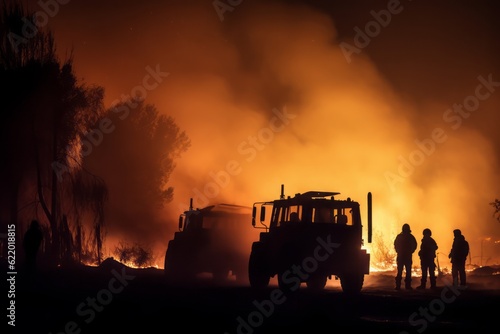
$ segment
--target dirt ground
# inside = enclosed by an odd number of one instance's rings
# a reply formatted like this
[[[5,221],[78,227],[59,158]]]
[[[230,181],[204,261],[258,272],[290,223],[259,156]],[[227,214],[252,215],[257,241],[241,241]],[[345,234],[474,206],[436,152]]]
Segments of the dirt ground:
[[[362,292],[354,297],[341,292],[339,281],[331,280],[323,291],[314,293],[302,287],[285,295],[272,280],[268,289],[258,291],[230,280],[225,284],[216,284],[208,277],[203,277],[196,281],[182,284],[170,282],[159,269],[132,269],[111,260],[99,267],[58,268],[52,271],[40,270],[35,278],[18,275],[16,283],[16,333],[146,333],[150,332],[169,333],[203,332],[208,333],[287,333],[301,331],[309,333],[350,333],[355,330],[382,330],[386,333],[428,333],[441,332],[468,333],[472,331],[480,331],[486,333],[498,331],[499,318],[489,316],[500,309],[500,276],[494,268],[468,273],[468,287],[464,290],[453,289],[449,275],[439,276],[437,290],[394,290],[394,272],[375,272],[365,276],[365,282]],[[419,277],[415,277],[414,288],[419,284]]]

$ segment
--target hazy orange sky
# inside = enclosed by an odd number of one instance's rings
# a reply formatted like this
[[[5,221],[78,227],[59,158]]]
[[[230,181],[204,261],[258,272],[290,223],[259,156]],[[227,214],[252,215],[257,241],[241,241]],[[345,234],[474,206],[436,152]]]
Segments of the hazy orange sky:
[[[374,200],[374,232],[383,234],[386,242],[391,242],[404,222],[409,222],[418,241],[424,228],[430,227],[440,248],[439,260],[444,262],[451,246],[453,229],[460,228],[471,244],[472,263],[478,263],[482,245],[484,261],[499,262],[500,225],[493,217],[492,201],[500,196],[500,82],[498,5],[492,1],[233,1],[234,6],[223,0],[226,10],[216,9],[213,1],[74,1],[45,8],[36,1],[28,1],[30,10],[47,12],[48,26],[53,30],[61,57],[73,50],[76,73],[86,82],[104,86],[107,106],[136,91],[151,69],[167,74],[154,89],[147,90],[146,102],[156,105],[160,112],[171,115],[191,139],[192,146],[178,161],[170,183],[175,188],[174,199],[165,210],[166,229],[173,232],[180,212],[192,196],[198,208],[209,203],[224,202],[251,206],[253,202],[277,198],[283,183],[287,195],[310,190],[340,191],[342,196],[358,200],[366,209],[366,193],[371,190]],[[168,240],[158,240],[160,252]]]

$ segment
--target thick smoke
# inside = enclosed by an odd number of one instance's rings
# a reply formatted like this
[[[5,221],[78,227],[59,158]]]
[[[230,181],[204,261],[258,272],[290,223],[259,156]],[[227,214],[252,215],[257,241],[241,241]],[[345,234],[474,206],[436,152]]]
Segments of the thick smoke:
[[[253,202],[277,198],[284,183],[286,195],[313,190],[338,191],[341,197],[357,200],[366,208],[366,193],[372,191],[374,199],[374,230],[382,233],[389,247],[404,222],[409,223],[418,240],[423,229],[429,226],[439,245],[439,260],[446,263],[452,240],[452,230],[460,227],[471,244],[472,262],[477,264],[481,245],[487,247],[492,261],[499,258],[492,241],[500,239],[489,202],[499,195],[498,144],[482,133],[478,124],[498,123],[499,85],[484,86],[484,81],[498,82],[500,75],[492,70],[468,76],[469,81],[454,83],[451,76],[448,90],[461,89],[441,99],[435,96],[417,102],[400,91],[382,72],[366,50],[361,50],[350,64],[339,46],[342,41],[353,42],[352,36],[339,36],[335,20],[309,5],[274,1],[245,2],[224,13],[222,21],[210,1],[150,2],[122,8],[92,2],[93,9],[84,11],[87,15],[75,16],[82,5],[69,4],[53,21],[59,49],[73,45],[77,72],[87,80],[105,86],[108,103],[131,91],[134,86],[141,83],[146,67],[158,65],[171,75],[156,89],[148,92],[147,101],[155,104],[161,112],[171,115],[191,139],[192,146],[177,162],[171,181],[175,189],[174,199],[161,214],[165,221],[165,231],[172,233],[176,228],[177,218],[193,197],[195,208],[221,202],[250,206]],[[473,110],[468,117],[453,111],[453,103],[462,104]],[[386,29],[395,49],[398,41],[390,25]],[[434,71],[418,63],[414,71]],[[158,249],[161,254],[168,240],[162,240]],[[366,21],[353,21],[351,25],[363,27]],[[157,235],[156,226],[151,231],[151,236]],[[491,241],[480,241],[489,236]]]

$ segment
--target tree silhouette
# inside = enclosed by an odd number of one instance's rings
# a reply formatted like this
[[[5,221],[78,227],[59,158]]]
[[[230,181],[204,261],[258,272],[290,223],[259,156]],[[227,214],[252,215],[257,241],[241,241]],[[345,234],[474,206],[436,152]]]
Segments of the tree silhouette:
[[[101,179],[88,173],[81,166],[81,141],[91,124],[101,117],[104,110],[102,104],[104,89],[96,86],[89,87],[79,82],[73,70],[71,57],[62,63],[57,57],[52,32],[36,26],[34,13],[27,11],[17,1],[9,5],[3,1],[0,16],[0,88],[2,92],[0,103],[2,109],[0,154],[2,158],[0,169],[2,183],[1,192],[2,206],[1,210],[8,218],[4,220],[16,224],[19,220],[18,211],[27,202],[41,208],[50,227],[51,258],[55,264],[60,264],[62,249],[67,254],[73,242],[67,218],[79,222],[82,215],[90,213],[98,226],[103,224],[103,206],[107,196],[106,186]]]
[[[118,246],[116,246],[114,252],[118,257],[120,262],[125,263],[128,265],[132,264],[137,267],[144,267],[152,265],[153,257],[153,252],[151,248],[140,244],[140,243],[129,244],[124,242],[120,242]]]
[[[145,241],[151,236],[160,237],[161,232],[165,230],[165,222],[157,217],[162,215],[161,211],[165,204],[171,201],[173,197],[173,189],[169,184],[169,178],[175,167],[175,160],[190,147],[190,141],[186,134],[179,128],[172,117],[159,113],[155,106],[141,101],[125,101],[108,110],[104,118],[94,125],[94,129],[102,128],[101,124],[107,124],[106,129],[92,144],[90,138],[86,143],[93,146],[87,150],[87,155],[84,160],[85,167],[103,178],[108,186],[109,192],[109,204],[110,212],[106,213],[108,230],[135,237],[130,242]]]
[[[495,211],[494,212],[493,216],[500,222],[500,201],[499,199],[495,199],[494,201],[489,204],[492,205]]]

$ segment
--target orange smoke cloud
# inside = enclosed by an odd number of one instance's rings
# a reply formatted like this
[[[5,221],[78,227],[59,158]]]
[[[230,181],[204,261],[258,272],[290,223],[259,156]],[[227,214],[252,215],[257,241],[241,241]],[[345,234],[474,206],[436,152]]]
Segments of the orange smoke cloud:
[[[190,137],[192,146],[178,161],[170,180],[176,195],[164,214],[169,229],[175,230],[178,214],[188,206],[189,198],[194,198],[195,208],[215,203],[228,203],[251,206],[254,201],[277,199],[282,183],[287,195],[310,190],[340,191],[341,195],[359,201],[366,207],[366,193],[372,191],[374,198],[374,232],[381,232],[389,245],[404,222],[408,222],[418,240],[424,228],[431,228],[439,246],[440,260],[444,262],[451,246],[453,229],[460,228],[471,243],[472,257],[477,256],[482,237],[500,234],[492,216],[491,200],[498,196],[499,175],[494,143],[472,126],[478,122],[462,117],[462,124],[456,129],[452,127],[456,122],[446,121],[447,110],[454,107],[445,100],[430,99],[418,104],[399,93],[364,50],[350,63],[345,60],[335,22],[329,16],[309,6],[277,2],[246,2],[225,13],[222,22],[210,2],[194,2],[170,5],[148,5],[136,10],[138,17],[121,21],[117,13],[113,22],[100,21],[94,24],[111,36],[120,36],[118,41],[101,42],[92,31],[83,37],[92,47],[76,44],[75,62],[80,73],[107,88],[107,99],[111,101],[137,84],[146,66],[157,64],[171,75],[147,97],[160,111],[174,116],[178,124]],[[469,118],[500,120],[492,111],[499,103],[498,86],[492,85],[489,94],[471,114]],[[475,96],[479,76],[500,80],[498,73],[484,72],[471,78],[457,104],[464,104],[470,96]],[[62,29],[56,31],[63,41],[72,39],[72,35]],[[482,97],[489,88],[480,88]],[[62,14],[59,22],[67,22]],[[490,257],[498,259],[498,252]]]

